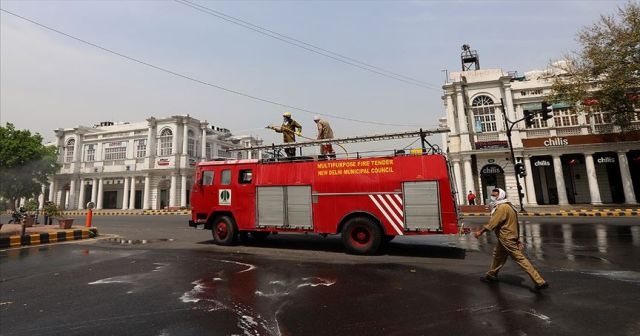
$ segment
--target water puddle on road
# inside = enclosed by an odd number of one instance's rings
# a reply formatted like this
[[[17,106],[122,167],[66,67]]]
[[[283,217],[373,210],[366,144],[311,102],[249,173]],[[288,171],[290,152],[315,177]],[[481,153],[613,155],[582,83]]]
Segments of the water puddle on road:
[[[120,245],[141,245],[148,244],[156,242],[173,242],[174,240],[175,239],[167,238],[163,238],[150,240],[146,239],[136,239],[116,238],[108,238],[101,241],[104,243]]]

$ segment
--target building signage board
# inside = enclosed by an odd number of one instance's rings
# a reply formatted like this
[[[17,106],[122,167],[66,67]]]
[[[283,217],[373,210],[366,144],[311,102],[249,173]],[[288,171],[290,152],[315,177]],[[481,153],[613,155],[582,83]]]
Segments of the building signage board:
[[[509,148],[508,145],[508,141],[481,141],[479,142],[475,142],[475,148],[476,150],[485,149],[496,149]]]
[[[640,140],[640,131],[633,131],[622,134],[618,133],[604,134],[598,134],[570,136],[556,136],[526,139],[522,139],[523,146],[526,148],[547,147],[559,147],[577,145],[603,143],[610,143],[626,141],[636,141]]]
[[[544,159],[540,159],[535,161],[534,160],[533,165],[536,167],[542,167],[551,166],[551,162],[548,160]]]
[[[612,164],[617,162],[616,158],[612,156],[601,156],[596,159],[596,162],[599,164]]]

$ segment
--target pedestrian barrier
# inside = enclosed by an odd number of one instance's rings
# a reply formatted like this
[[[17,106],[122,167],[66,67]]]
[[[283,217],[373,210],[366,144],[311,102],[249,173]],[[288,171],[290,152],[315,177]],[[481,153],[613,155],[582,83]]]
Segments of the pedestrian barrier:
[[[25,246],[46,244],[50,243],[85,239],[97,237],[98,233],[96,228],[92,228],[88,229],[80,229],[62,230],[55,232],[38,233],[21,236],[0,237],[0,248],[7,248]]]

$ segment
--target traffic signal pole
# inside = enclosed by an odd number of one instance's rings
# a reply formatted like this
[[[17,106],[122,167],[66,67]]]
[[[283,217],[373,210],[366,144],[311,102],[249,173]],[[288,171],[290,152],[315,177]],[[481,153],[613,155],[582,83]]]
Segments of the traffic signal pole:
[[[523,198],[524,194],[522,192],[523,190],[520,181],[519,173],[516,168],[515,156],[512,144],[511,136],[512,128],[519,122],[526,119],[526,117],[524,117],[515,121],[512,121],[507,118],[506,112],[504,106],[503,99],[501,99],[501,106],[504,119],[507,126],[507,131],[508,143],[510,151],[512,164],[514,168],[515,176],[516,179],[518,196],[520,208],[520,213],[527,213],[523,206]]]

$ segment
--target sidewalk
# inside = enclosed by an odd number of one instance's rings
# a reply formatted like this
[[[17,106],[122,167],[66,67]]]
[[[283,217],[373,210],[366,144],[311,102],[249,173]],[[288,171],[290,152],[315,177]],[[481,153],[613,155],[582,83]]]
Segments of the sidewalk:
[[[571,205],[561,206],[555,205],[533,206],[525,206],[525,212],[519,212],[520,216],[547,216],[554,217],[558,216],[562,217],[571,216],[591,216],[595,217],[626,216],[640,216],[640,208],[621,204],[619,205],[594,206],[587,204],[582,204],[580,205]],[[487,206],[480,205],[478,206],[460,206],[461,213],[465,216],[490,216],[489,209]],[[516,203],[516,209],[521,208]]]
[[[57,242],[77,240],[93,238],[99,234],[96,228],[88,228],[78,225],[74,226],[70,229],[61,229],[56,225],[36,225],[25,228],[25,235],[21,237],[22,229],[22,224],[0,224],[0,248],[6,248],[23,246],[28,245],[37,245]]]

